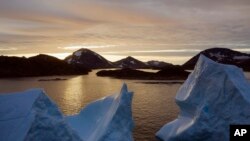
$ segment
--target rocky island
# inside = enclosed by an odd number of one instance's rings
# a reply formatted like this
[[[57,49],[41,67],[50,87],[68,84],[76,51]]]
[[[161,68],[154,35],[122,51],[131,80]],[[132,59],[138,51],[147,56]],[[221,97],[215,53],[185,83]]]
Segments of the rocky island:
[[[113,70],[102,70],[96,73],[97,76],[108,77],[110,77],[122,79],[126,79],[145,80],[185,80],[189,74],[190,73],[186,71],[179,66],[172,65],[164,68],[157,72],[147,72],[145,71],[128,68],[119,69]]]

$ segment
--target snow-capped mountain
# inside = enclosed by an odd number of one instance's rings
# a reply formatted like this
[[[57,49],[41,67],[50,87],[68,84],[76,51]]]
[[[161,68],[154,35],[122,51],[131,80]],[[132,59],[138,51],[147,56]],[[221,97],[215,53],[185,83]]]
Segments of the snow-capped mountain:
[[[141,69],[146,69],[150,68],[155,69],[160,69],[172,64],[161,61],[154,61],[143,62],[134,58],[130,56],[127,57],[123,59],[119,60],[115,62],[111,62],[106,59],[100,55],[88,49],[83,49],[85,48],[73,52],[73,54],[65,58],[65,61],[69,63],[69,64],[73,64],[82,66],[86,68],[93,69],[113,68],[122,68]]]
[[[91,69],[108,68],[114,67],[113,66],[113,64],[100,55],[88,49],[83,49],[85,48],[78,50],[74,52],[73,53],[73,54],[65,58],[65,62],[66,61],[70,64],[74,64],[83,66],[84,67]]]
[[[230,64],[235,65],[242,68],[246,71],[249,71],[250,69],[250,65],[249,67],[250,61],[250,54],[244,53],[243,53],[229,49],[225,48],[210,48],[212,49],[208,49],[201,52],[192,58],[182,65],[185,69],[193,69],[200,55],[201,54],[202,54],[211,59],[217,62],[225,64]]]
[[[127,57],[116,62],[114,62],[114,65],[119,68],[123,68],[140,69],[161,69],[168,66],[172,66],[173,64],[168,63],[161,61],[153,60],[145,62],[143,62],[134,58],[130,56]]]
[[[130,56],[129,56],[125,58],[115,62],[114,63],[115,66],[121,68],[127,68],[138,69],[149,68],[149,66],[145,63],[134,58]]]

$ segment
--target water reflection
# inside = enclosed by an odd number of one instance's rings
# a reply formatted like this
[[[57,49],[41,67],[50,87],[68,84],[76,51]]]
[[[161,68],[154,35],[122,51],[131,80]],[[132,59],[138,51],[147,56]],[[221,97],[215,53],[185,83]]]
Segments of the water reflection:
[[[9,92],[21,91],[32,88],[42,88],[46,91],[50,98],[52,98],[66,115],[74,114],[80,111],[80,109],[89,103],[105,96],[117,93],[119,93],[121,87],[123,82],[127,82],[129,90],[134,91],[133,108],[133,114],[136,125],[134,133],[134,137],[136,141],[152,141],[156,140],[154,134],[166,123],[171,121],[177,117],[178,113],[178,107],[176,106],[174,98],[178,89],[182,84],[151,84],[139,83],[146,81],[130,80],[123,80],[115,79],[104,77],[96,77],[95,72],[97,71],[94,71],[88,75],[80,76],[68,76],[38,77],[23,78],[13,79],[0,79],[0,93]],[[68,80],[58,81],[38,81],[39,79],[56,78],[56,77],[65,78]],[[247,74],[248,78],[250,78],[249,72]]]

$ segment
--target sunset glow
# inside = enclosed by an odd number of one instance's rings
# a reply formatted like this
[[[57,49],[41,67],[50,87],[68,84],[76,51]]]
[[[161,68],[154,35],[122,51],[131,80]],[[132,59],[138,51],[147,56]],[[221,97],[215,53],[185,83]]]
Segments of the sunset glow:
[[[62,59],[67,55],[81,48],[87,48],[104,55],[110,60],[115,60],[121,56],[130,56],[146,58],[150,56],[158,60],[162,59],[174,63],[181,63],[185,62],[184,58],[189,58],[194,55],[199,51],[213,47],[224,47],[249,53],[250,43],[249,39],[250,35],[250,15],[250,5],[249,0],[225,0],[217,1],[213,0],[208,2],[204,0],[159,0],[155,1],[127,0],[119,0],[115,1],[111,0],[104,1],[100,0],[54,0],[53,3],[48,0],[39,1],[37,0],[1,0],[0,5],[0,55],[6,55],[31,56],[31,54],[47,53]]]

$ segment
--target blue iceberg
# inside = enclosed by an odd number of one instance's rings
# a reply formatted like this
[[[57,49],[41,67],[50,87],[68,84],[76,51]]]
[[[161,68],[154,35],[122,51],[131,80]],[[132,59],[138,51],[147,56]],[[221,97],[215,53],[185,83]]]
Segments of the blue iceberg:
[[[65,121],[62,114],[54,102],[47,97],[43,90],[39,89],[29,90],[24,92],[8,94],[4,94],[0,96],[0,140],[3,141],[49,141],[53,140],[56,141],[81,141],[81,139],[72,129]]]
[[[120,94],[109,96],[91,103],[81,110],[79,114],[71,116],[65,117],[70,125],[80,136],[84,141],[133,141],[132,132],[133,127],[134,129],[134,123],[132,117],[131,105],[132,103],[132,93],[127,91],[127,86],[124,84],[121,90]]]
[[[241,69],[235,66],[220,64],[213,61],[201,55],[197,64],[194,70],[179,90],[176,97],[176,102],[180,109],[180,113],[177,119],[163,126],[156,134],[158,138],[164,141],[229,141],[229,124],[250,124],[250,86]]]
[[[131,109],[132,97],[132,93],[127,91],[126,85],[124,83],[120,94],[106,97],[90,104],[78,114],[73,116],[64,116],[54,102],[47,96],[43,90],[39,89],[34,89],[23,92],[8,94],[0,94],[0,140],[3,141],[71,141],[122,141],[133,141],[132,130],[134,126]]]

